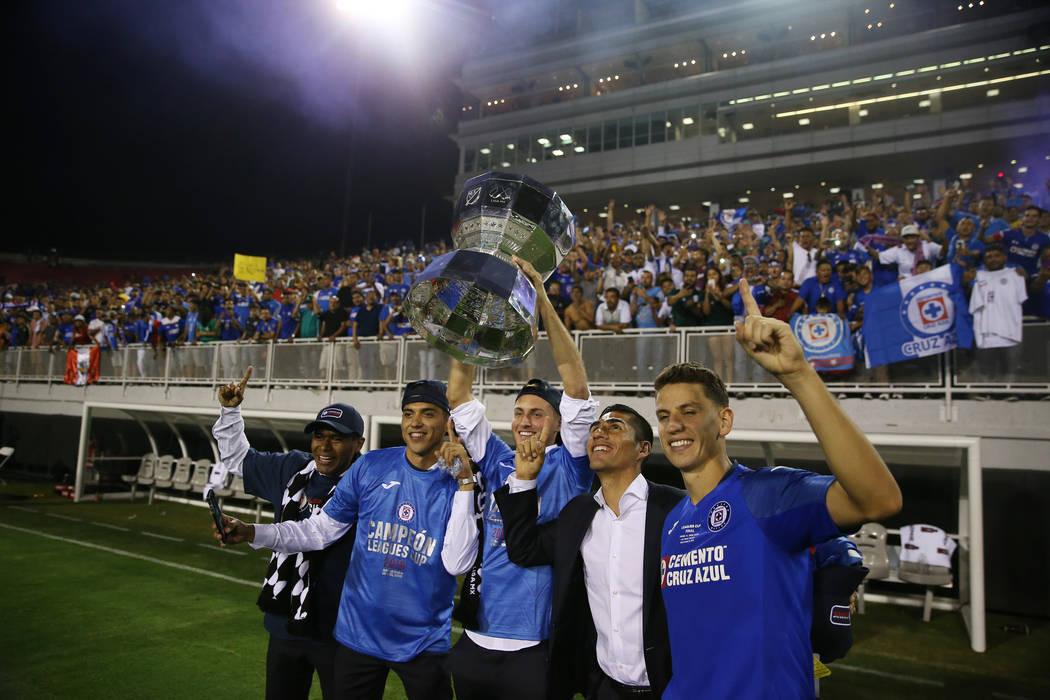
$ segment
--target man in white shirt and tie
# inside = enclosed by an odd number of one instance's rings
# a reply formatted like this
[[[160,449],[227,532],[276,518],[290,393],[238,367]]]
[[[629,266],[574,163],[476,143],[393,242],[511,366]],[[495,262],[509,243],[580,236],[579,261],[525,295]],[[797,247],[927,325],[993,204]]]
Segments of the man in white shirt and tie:
[[[659,539],[666,514],[684,497],[684,491],[648,481],[641,474],[641,466],[651,450],[653,435],[649,422],[627,405],[611,405],[592,424],[586,451],[602,486],[594,494],[583,494],[570,501],[555,520],[537,525],[536,480],[543,462],[544,451],[540,440],[519,443],[515,461],[516,473],[494,494],[504,519],[504,533],[509,559],[522,566],[553,565],[553,597],[550,631],[549,698],[571,698],[576,691],[598,700],[659,698],[671,676],[666,616],[660,592]]]

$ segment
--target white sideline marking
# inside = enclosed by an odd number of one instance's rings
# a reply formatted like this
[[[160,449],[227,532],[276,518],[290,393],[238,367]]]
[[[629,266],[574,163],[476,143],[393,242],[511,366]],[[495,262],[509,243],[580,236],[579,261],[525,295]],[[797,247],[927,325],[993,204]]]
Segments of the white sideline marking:
[[[200,543],[197,543],[197,546],[205,548],[210,550],[223,552],[236,555],[245,556],[248,554],[245,552],[238,551],[228,548],[224,548],[220,546]]]
[[[256,588],[259,586],[258,582],[239,579],[222,574],[174,562],[83,541],[61,537],[3,523],[0,523],[0,527],[28,534],[114,554],[194,573]]]
[[[896,680],[900,680],[919,684],[940,687],[944,687],[945,683],[940,681],[886,672],[848,665],[838,663],[834,663],[831,667],[833,671],[838,669],[862,673]]]
[[[164,535],[159,534],[146,531],[141,531],[141,534],[147,536],[170,541],[179,542],[185,541],[181,538]]]
[[[106,523],[91,521],[87,521],[91,524],[97,526],[115,530],[125,532],[131,531],[127,528]]]
[[[36,509],[28,507],[11,505],[10,508],[26,512],[34,512],[32,513],[38,512]]]
[[[83,520],[72,516],[68,516],[52,513],[45,513],[45,516],[60,519],[76,522],[83,522]]]

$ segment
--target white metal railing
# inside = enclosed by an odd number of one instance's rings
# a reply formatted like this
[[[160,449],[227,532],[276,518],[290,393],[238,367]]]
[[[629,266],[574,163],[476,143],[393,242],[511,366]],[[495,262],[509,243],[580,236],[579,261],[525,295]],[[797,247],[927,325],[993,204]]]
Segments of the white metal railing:
[[[254,381],[272,387],[346,388],[350,387],[395,388],[415,378],[447,378],[451,359],[415,335],[390,340],[362,339],[358,348],[347,338],[332,342],[301,340],[260,343],[222,342],[161,348],[137,344],[101,352],[99,383],[127,385],[182,385],[215,386],[237,379],[249,364],[255,367]],[[784,390],[776,379],[759,368],[735,341],[731,327],[699,327],[674,331],[630,329],[618,334],[605,331],[573,332],[592,386],[605,391],[636,391],[650,388],[657,374],[668,364],[689,360],[701,362],[722,375],[732,393],[777,393]],[[1014,348],[960,351],[866,370],[861,360],[852,374],[824,378],[839,393],[887,392],[919,394],[1000,393],[1050,394],[1050,322],[1025,323],[1022,343]],[[0,381],[23,383],[62,383],[65,370],[65,352],[45,349],[12,348],[0,354]],[[532,353],[517,366],[479,370],[475,385],[480,389],[506,390],[519,387],[531,377],[555,378],[557,371],[546,334],[541,334]]]

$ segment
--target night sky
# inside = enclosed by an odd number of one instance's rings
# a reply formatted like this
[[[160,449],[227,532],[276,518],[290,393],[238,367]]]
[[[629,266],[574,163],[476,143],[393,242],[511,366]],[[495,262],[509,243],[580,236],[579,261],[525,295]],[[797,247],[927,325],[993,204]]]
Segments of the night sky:
[[[480,14],[465,3],[432,5],[430,17],[417,13],[413,20],[428,30],[414,39],[408,18],[386,34],[374,27],[362,33],[331,0],[172,0],[19,1],[8,8],[14,100],[9,102],[13,177],[2,249],[7,252],[43,252],[54,246],[64,256],[157,261],[221,261],[235,252],[304,257],[340,248],[351,125],[357,130],[348,251],[364,246],[369,211],[373,212],[372,244],[419,238],[422,204],[427,203],[426,237],[432,241],[448,235],[457,150],[449,137],[461,100],[451,81],[464,57],[464,44]],[[360,69],[358,99],[354,100],[354,69]]]

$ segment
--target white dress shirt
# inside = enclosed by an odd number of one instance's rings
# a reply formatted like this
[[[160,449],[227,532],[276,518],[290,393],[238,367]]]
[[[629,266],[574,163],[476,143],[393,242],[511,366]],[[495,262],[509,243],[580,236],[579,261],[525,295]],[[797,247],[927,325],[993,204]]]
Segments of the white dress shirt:
[[[581,544],[586,592],[597,635],[596,654],[599,665],[605,674],[619,683],[632,686],[646,686],[650,685],[645,666],[643,630],[643,561],[646,510],[649,487],[643,476],[637,475],[620,499],[620,515],[616,516],[606,503],[601,488],[593,496],[599,507]],[[536,487],[536,481],[524,481],[511,476],[508,481],[512,493]]]
[[[807,279],[816,275],[818,248],[806,249],[796,241],[792,241],[793,255],[793,273],[796,285],[799,286]]]

